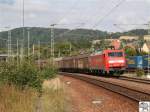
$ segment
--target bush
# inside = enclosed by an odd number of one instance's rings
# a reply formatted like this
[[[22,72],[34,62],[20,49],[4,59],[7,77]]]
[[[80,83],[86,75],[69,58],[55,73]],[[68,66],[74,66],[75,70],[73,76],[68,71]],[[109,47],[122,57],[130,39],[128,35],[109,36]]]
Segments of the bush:
[[[0,72],[1,70],[0,75],[0,81],[4,83],[9,83],[13,82],[15,78],[15,74],[17,71],[15,64],[11,63],[1,63],[0,68]]]
[[[140,77],[144,75],[145,75],[145,74],[144,70],[141,69],[137,69],[136,72],[137,76]]]
[[[30,87],[38,89],[38,90],[41,89],[42,81],[39,76],[38,73],[38,69],[34,66],[35,65],[27,62],[23,62],[22,64],[18,69],[15,76],[16,76],[15,79],[14,83],[19,86],[24,87],[22,88],[26,87]]]
[[[44,69],[40,72],[42,80],[43,79],[48,79],[52,78],[56,76],[57,70],[53,67],[49,65],[48,65],[44,68],[42,68]]]
[[[0,66],[0,81],[1,83],[5,83],[11,85],[11,84],[15,85],[20,88],[23,89],[27,87],[31,87],[37,89],[39,91],[41,91],[42,87],[42,84],[45,79],[49,79],[56,76],[57,71],[54,67],[50,65],[46,65],[42,70],[38,70],[40,69],[35,65],[36,64],[31,62],[33,61],[28,61],[30,60],[22,62],[18,67],[16,63],[16,62],[7,63],[5,62],[6,63],[1,63]]]
[[[39,76],[38,73],[38,69],[34,66],[35,65],[28,62],[23,62],[19,65],[21,66],[17,66],[17,64],[15,63],[5,63],[1,64],[0,80],[3,83],[13,84],[23,89],[26,87],[31,87],[39,90],[41,89],[42,81]]]

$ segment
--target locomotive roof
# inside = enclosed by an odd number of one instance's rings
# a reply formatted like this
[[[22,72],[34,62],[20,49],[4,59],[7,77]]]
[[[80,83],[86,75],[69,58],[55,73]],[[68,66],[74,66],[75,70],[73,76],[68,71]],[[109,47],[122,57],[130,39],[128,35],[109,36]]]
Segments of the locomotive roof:
[[[91,54],[90,56],[99,55],[103,54],[105,52],[114,52],[114,51],[118,52],[119,51],[123,51],[121,50],[111,49],[107,49],[105,50],[96,52]]]

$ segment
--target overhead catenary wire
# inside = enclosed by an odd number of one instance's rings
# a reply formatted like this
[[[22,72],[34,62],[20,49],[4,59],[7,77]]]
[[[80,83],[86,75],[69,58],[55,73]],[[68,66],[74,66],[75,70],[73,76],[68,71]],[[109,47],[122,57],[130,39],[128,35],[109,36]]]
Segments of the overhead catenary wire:
[[[98,26],[102,21],[103,23],[103,20],[111,14],[112,14],[112,12],[116,10],[121,4],[122,6],[122,2],[123,3],[127,0],[122,0],[117,4],[109,11],[96,23],[94,24],[92,28],[94,28]]]
[[[66,31],[58,35],[58,37],[61,37],[66,34],[71,32],[75,29],[77,28],[77,27],[73,29],[72,30]],[[80,26],[77,26],[80,27],[83,26],[81,27],[85,26],[85,23],[81,23]],[[101,7],[104,8],[104,7],[105,6]]]
[[[65,19],[67,17],[68,17],[75,7],[79,4],[79,0],[76,0],[71,7],[70,10],[67,11],[61,18],[57,23],[57,24],[61,23],[61,21]]]
[[[114,5],[116,6],[112,8],[105,16],[100,19],[98,23],[95,24],[92,28],[96,27],[99,23],[100,25],[100,21],[101,22],[110,14],[117,8],[125,1],[127,0],[122,0],[116,5]],[[66,34],[71,32],[72,31],[74,30],[70,30],[68,31],[67,31],[63,33],[62,33],[58,36],[60,37]],[[85,25],[85,23],[83,24],[81,24],[81,26]]]
[[[69,30],[62,33],[58,35],[58,37],[62,37],[64,35],[73,31],[74,29],[70,30]],[[79,26],[80,27],[82,25],[84,25],[84,23],[80,23]],[[76,28],[77,28],[77,27],[76,26]]]

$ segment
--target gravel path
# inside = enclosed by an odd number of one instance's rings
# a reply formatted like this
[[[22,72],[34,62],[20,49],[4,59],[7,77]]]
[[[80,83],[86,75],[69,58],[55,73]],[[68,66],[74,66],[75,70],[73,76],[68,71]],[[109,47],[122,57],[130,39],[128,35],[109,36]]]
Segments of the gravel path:
[[[99,87],[92,85],[80,80],[69,77],[64,76],[60,76],[61,81],[65,83],[66,92],[69,98],[69,102],[71,103],[72,107],[72,112],[138,112],[138,104],[135,102],[123,96],[114,93]]]

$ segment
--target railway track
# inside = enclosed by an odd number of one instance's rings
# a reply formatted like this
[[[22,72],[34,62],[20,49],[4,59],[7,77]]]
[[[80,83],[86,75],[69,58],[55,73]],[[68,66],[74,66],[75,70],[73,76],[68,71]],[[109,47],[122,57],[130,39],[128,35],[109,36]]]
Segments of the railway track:
[[[124,76],[120,76],[119,79],[122,80],[130,81],[135,82],[146,84],[150,84],[150,80],[146,79],[135,78],[131,77]]]
[[[113,92],[120,94],[129,98],[136,101],[150,101],[150,93],[145,91],[146,92],[139,90],[134,89],[136,88],[130,88],[126,86],[124,86],[117,84],[107,81],[103,81],[98,79],[98,78],[86,75],[79,74],[75,73],[68,73],[60,72],[61,75],[67,76],[79,79],[95,85],[98,86],[102,87]],[[139,80],[135,81],[138,83]],[[122,79],[125,80],[127,79]]]

